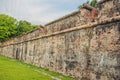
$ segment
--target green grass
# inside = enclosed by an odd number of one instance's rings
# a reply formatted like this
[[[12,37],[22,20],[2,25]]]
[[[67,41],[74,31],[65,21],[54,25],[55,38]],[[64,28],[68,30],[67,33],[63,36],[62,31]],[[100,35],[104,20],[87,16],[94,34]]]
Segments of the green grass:
[[[26,64],[22,62],[12,59],[2,56],[0,56],[0,80],[55,80],[55,78],[59,79],[60,80],[74,80],[74,79],[67,76],[65,76],[55,72],[47,70],[47,69],[40,68],[29,64]]]

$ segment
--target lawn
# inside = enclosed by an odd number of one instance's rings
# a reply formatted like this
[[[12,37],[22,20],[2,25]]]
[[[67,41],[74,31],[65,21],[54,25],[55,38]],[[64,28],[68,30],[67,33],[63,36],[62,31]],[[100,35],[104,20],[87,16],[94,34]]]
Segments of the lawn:
[[[41,68],[28,64],[26,64],[22,62],[12,59],[2,56],[0,56],[0,80],[74,80],[74,79],[60,74],[55,72],[50,71],[46,69]]]

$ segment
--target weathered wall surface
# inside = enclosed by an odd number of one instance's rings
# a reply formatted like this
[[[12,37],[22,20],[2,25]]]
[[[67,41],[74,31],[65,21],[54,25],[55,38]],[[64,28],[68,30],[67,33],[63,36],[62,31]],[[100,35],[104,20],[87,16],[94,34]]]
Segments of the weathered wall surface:
[[[103,5],[108,5],[115,4],[111,7],[102,7],[100,13],[101,18],[100,18],[98,22],[95,22],[87,24],[87,18],[88,17],[84,18],[86,14],[83,14],[83,12],[87,12],[86,10],[80,11],[78,11],[74,13],[57,20],[52,22],[45,25],[46,26],[45,28],[41,28],[31,32],[23,35],[24,36],[18,37],[16,38],[1,44],[0,50],[0,54],[13,58],[24,61],[24,62],[28,63],[55,71],[64,74],[75,77],[76,79],[81,80],[120,80],[120,16],[120,12],[116,12],[116,8],[119,7],[117,1],[119,0],[113,0],[100,4]],[[116,15],[110,13],[111,11],[109,10],[112,10]],[[108,11],[107,14],[103,12]],[[118,7],[113,7],[115,5]],[[77,16],[79,15],[80,17]]]
[[[99,17],[100,19],[104,19],[110,17],[120,15],[120,0],[103,0],[104,1],[106,2],[100,4],[100,11],[101,9],[100,13],[101,12]],[[102,0],[101,0],[101,1],[102,1]]]

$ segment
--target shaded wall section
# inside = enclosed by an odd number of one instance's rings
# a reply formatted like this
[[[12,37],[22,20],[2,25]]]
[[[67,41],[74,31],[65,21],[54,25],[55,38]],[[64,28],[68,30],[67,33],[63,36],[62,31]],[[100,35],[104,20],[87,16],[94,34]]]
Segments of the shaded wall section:
[[[79,80],[119,80],[120,78],[120,16],[119,14],[120,12],[116,12],[116,8],[119,7],[117,1],[117,0],[109,0],[105,2],[100,4],[102,7],[100,10],[100,14],[98,15],[102,17],[100,18],[95,20],[97,21],[90,23],[88,21],[87,13],[84,12],[88,12],[87,10],[83,10],[75,12],[57,20],[52,22],[45,25],[46,27],[35,30],[5,42],[1,44],[0,50],[0,54],[3,55],[23,61],[26,63],[29,63],[34,65],[52,70],[60,73],[74,77]],[[104,5],[108,5],[115,4],[111,7],[108,6],[107,8],[102,6],[104,3]],[[116,14],[110,14],[111,10]],[[103,14],[106,10],[107,14]],[[113,6],[116,5],[116,7]],[[77,16],[79,15],[80,17]]]

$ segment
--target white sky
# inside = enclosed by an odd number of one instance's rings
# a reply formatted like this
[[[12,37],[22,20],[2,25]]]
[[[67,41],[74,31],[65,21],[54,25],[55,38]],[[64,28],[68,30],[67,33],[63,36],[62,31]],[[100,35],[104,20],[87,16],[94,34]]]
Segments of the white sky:
[[[35,24],[45,24],[56,19],[65,15],[74,11],[78,9],[78,6],[82,4],[88,0],[0,0],[0,14],[7,14],[14,17],[19,20],[27,20],[27,21],[32,23]]]

